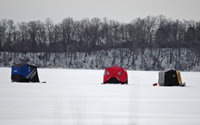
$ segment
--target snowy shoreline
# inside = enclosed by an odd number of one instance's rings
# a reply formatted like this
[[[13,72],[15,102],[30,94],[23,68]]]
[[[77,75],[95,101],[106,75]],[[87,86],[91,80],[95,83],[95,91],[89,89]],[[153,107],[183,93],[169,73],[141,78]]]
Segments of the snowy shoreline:
[[[200,58],[190,49],[174,49],[147,49],[143,50],[143,51],[139,49],[134,51],[127,49],[118,49],[106,50],[96,51],[89,53],[85,52],[63,53],[28,53],[24,54],[22,53],[18,53],[0,52],[0,67],[9,67],[14,64],[23,63],[21,62],[27,63],[38,66],[40,68],[55,68],[78,69],[104,69],[107,67],[114,66],[114,65],[122,67],[131,70],[154,71],[158,71],[171,68],[181,71],[200,71]]]

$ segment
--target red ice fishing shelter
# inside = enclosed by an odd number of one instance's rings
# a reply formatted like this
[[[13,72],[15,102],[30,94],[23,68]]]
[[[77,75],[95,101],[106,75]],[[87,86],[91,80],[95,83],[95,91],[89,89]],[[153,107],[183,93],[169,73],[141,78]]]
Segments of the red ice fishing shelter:
[[[128,75],[126,69],[118,66],[111,66],[113,67],[108,67],[105,69],[103,82],[104,84],[107,83],[115,83],[128,84]]]

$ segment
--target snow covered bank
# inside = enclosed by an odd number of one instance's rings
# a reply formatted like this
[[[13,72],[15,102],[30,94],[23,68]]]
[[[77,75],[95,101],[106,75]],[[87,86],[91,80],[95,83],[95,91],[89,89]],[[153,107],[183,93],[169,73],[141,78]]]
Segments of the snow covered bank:
[[[200,56],[191,49],[180,48],[176,49],[171,48],[159,49],[143,49],[145,50],[137,49],[133,50],[127,49],[123,49],[117,48],[119,49],[106,50],[90,52],[90,53],[85,52],[63,53],[25,53],[27,54],[20,53],[16,53],[0,52],[0,62],[1,60],[0,66],[3,67],[7,66],[9,67],[15,64],[24,62],[27,63],[37,65],[38,67],[55,68],[61,67],[64,68],[87,69],[104,69],[107,67],[116,65],[122,67],[132,70],[152,70],[157,71],[166,69],[171,68],[182,71],[200,71]]]

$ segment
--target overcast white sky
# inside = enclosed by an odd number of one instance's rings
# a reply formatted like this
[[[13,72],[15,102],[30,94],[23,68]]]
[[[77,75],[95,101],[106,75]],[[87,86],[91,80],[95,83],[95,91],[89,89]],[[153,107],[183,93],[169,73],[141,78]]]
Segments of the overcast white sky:
[[[84,18],[88,18],[92,19],[94,17],[98,17],[102,19],[106,17],[109,19],[116,20],[127,23],[134,19],[139,17],[144,18],[148,16],[148,15],[153,16],[163,15],[174,20],[178,19],[181,20],[185,19],[186,20],[191,20],[200,21],[200,0],[0,0],[0,20],[5,19],[13,19],[15,23],[24,21],[26,22],[38,20],[45,21],[46,18],[50,18],[55,22],[53,23],[58,23],[62,21],[65,17],[71,17],[76,20],[80,20]]]

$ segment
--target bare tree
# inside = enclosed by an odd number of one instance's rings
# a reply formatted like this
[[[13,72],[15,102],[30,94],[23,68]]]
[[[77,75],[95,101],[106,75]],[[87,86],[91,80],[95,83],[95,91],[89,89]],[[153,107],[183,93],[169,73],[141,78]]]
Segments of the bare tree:
[[[3,44],[5,44],[6,40],[6,31],[8,27],[7,24],[7,20],[6,19],[2,19],[0,22],[0,51],[1,51],[5,50],[3,48]]]

